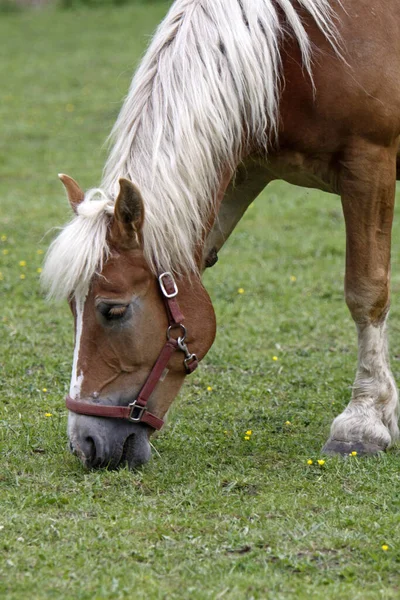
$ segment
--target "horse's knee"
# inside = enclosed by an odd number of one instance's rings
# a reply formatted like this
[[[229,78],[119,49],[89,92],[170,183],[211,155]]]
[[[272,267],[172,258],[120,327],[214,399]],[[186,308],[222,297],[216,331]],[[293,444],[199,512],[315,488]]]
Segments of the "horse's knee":
[[[389,292],[389,278],[385,276],[372,280],[365,281],[358,285],[352,284],[346,284],[345,291],[345,295],[346,303],[355,322],[358,323],[376,323],[382,321],[385,317],[388,311],[390,303]]]

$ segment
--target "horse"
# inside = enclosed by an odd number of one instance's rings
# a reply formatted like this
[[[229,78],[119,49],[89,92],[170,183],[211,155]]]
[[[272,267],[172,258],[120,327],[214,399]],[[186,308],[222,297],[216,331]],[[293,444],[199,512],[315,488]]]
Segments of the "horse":
[[[390,247],[396,179],[400,173],[400,3],[389,0],[176,0],[155,34],[139,66],[111,134],[112,145],[100,186],[84,193],[74,179],[62,173],[60,177],[75,215],[49,247],[42,278],[51,298],[67,298],[75,320],[75,343],[70,390],[67,397],[69,446],[88,468],[138,467],[150,459],[150,436],[162,426],[168,410],[187,376],[195,369],[214,341],[217,326],[211,300],[200,279],[205,268],[211,264],[252,201],[273,180],[280,179],[296,185],[316,188],[341,196],[346,231],[345,299],[358,332],[358,366],[349,404],[335,419],[323,451],[329,454],[371,455],[387,450],[398,438],[398,395],[389,364],[386,326],[390,300]]]

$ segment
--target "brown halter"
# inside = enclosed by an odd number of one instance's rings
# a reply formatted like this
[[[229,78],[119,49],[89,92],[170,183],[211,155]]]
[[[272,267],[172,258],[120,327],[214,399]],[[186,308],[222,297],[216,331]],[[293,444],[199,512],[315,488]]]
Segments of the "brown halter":
[[[181,351],[186,355],[183,362],[187,374],[191,373],[198,367],[198,360],[195,354],[190,353],[185,342],[186,336],[186,329],[182,322],[184,318],[177,301],[178,289],[174,277],[170,272],[164,272],[158,276],[159,287],[164,301],[168,319],[167,340],[137,397],[129,406],[113,406],[97,404],[91,404],[73,399],[69,396],[66,397],[66,407],[73,412],[90,416],[104,417],[125,419],[135,423],[142,422],[158,430],[162,428],[164,421],[147,410],[146,405],[157,384],[163,377],[164,372],[172,355],[176,351]],[[172,337],[172,332],[176,329],[180,329],[178,338]]]

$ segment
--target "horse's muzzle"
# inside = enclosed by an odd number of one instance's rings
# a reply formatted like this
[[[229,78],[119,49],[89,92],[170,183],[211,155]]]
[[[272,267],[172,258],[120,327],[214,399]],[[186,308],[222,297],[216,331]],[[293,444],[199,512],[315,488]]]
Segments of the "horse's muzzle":
[[[149,428],[142,424],[133,424],[115,419],[87,416],[70,413],[68,423],[68,433],[71,451],[78,456],[87,468],[100,468],[115,469],[121,466],[127,466],[131,469],[136,469],[150,460],[151,453],[149,441]]]

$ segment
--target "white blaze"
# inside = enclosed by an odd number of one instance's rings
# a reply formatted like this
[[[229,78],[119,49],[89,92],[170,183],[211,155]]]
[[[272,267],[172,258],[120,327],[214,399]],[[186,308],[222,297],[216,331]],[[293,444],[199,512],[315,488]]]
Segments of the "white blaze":
[[[82,372],[78,373],[78,364],[81,340],[83,325],[83,319],[84,309],[87,293],[75,297],[76,322],[75,341],[75,345],[74,352],[69,395],[73,399],[79,399],[84,376]]]

